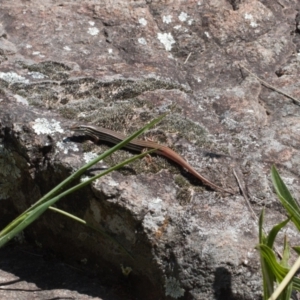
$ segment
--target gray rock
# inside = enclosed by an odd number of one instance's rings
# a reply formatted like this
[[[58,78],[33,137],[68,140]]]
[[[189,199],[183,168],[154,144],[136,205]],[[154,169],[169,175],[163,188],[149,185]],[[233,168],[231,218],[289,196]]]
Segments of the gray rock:
[[[295,197],[299,199],[299,104],[284,95],[267,87],[246,71],[245,67],[273,86],[298,99],[299,58],[298,51],[299,38],[296,3],[289,1],[200,1],[101,1],[19,1],[4,0],[0,7],[1,23],[0,34],[0,168],[1,228],[77,169],[90,157],[108,148],[107,144],[73,136],[68,127],[75,123],[94,124],[128,134],[176,105],[175,109],[158,125],[145,135],[172,148],[186,159],[196,170],[216,184],[233,191],[234,195],[223,194],[208,188],[179,166],[161,157],[153,155],[151,163],[141,160],[98,180],[90,186],[61,200],[56,206],[82,218],[107,234],[103,235],[49,211],[25,231],[26,240],[52,253],[63,262],[99,278],[99,284],[107,293],[88,286],[85,291],[74,274],[76,285],[67,284],[65,291],[46,294],[48,278],[44,277],[43,285],[28,275],[22,275],[29,289],[41,286],[36,298],[62,297],[64,293],[76,299],[197,299],[260,299],[261,287],[259,256],[254,248],[258,241],[257,215],[267,206],[267,230],[286,217],[275,196],[270,179],[270,168],[274,163]],[[130,151],[120,150],[109,159],[95,166],[87,176],[133,155]],[[15,280],[21,276],[14,268],[0,264],[7,280]],[[29,299],[25,282],[20,292],[16,287],[12,299]],[[289,239],[292,244],[297,240],[297,232],[290,226]],[[15,254],[14,264],[26,265]],[[7,298],[7,291],[0,290],[0,298]],[[5,255],[9,255],[10,246],[1,250]],[[38,271],[42,275],[47,271],[47,267]],[[48,282],[52,289],[60,285]],[[126,276],[127,267],[133,270]]]

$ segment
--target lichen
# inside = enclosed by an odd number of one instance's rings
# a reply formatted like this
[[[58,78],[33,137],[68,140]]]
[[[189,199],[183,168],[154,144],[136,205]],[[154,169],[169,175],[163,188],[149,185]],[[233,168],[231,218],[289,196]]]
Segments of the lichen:
[[[57,121],[53,119],[51,120],[49,120],[45,118],[37,118],[35,121],[34,125],[32,126],[36,134],[53,134],[54,132],[58,132],[62,133],[63,131],[63,130],[60,125],[60,122]]]
[[[167,278],[166,276],[165,287],[165,295],[168,296],[168,295],[175,299],[179,298],[183,296],[185,291],[180,287],[180,283],[178,282],[176,278],[172,277]]]

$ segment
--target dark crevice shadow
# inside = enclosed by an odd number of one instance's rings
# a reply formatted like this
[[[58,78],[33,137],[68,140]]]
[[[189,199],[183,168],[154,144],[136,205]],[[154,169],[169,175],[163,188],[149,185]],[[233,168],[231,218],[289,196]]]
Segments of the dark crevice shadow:
[[[20,245],[13,242],[0,249],[0,270],[4,271],[19,278],[14,280],[10,275],[6,276],[11,280],[6,280],[5,274],[1,275],[0,286],[0,295],[6,291],[14,292],[16,295],[20,295],[19,299],[24,299],[24,293],[28,295],[28,292],[43,293],[51,293],[52,290],[62,290],[62,296],[53,297],[53,295],[48,298],[43,294],[43,299],[84,299],[88,296],[108,300],[120,300],[122,299],[129,300],[133,299],[132,296],[122,292],[122,287],[119,285],[104,286],[101,278],[91,271],[90,273],[73,267],[66,264],[53,255],[49,255],[46,250],[41,250],[26,243]],[[67,290],[70,295],[65,295]],[[123,295],[119,296],[119,291]],[[36,287],[32,288],[33,283]],[[115,291],[118,289],[117,294]]]
[[[233,295],[232,291],[231,274],[227,269],[223,267],[220,267],[216,269],[215,274],[213,286],[215,300],[237,300],[241,298]]]

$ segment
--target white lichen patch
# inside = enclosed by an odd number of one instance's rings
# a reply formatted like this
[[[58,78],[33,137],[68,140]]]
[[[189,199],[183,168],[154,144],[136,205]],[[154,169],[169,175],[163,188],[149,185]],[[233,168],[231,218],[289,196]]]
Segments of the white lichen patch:
[[[258,27],[258,25],[254,19],[252,15],[252,14],[245,13],[244,17],[245,19],[250,21],[250,26],[254,28]]]
[[[70,150],[71,151],[78,152],[79,150],[78,146],[76,144],[72,143],[60,142],[60,141],[56,143],[57,148],[62,150],[64,154],[68,154]]]
[[[64,46],[63,49],[67,51],[71,51],[71,48],[68,46]]]
[[[185,22],[188,18],[189,17],[187,13],[183,12],[182,11],[178,17],[181,22]]]
[[[82,182],[80,183],[88,181],[90,178],[90,177],[86,175],[82,175],[80,178],[80,182]]]
[[[17,102],[22,104],[28,106],[29,104],[26,98],[25,98],[21,96],[16,94],[15,96],[14,94],[14,98],[18,101]]]
[[[165,205],[162,199],[160,198],[154,198],[152,199],[148,199],[146,204],[149,210],[153,212],[152,214],[148,214],[144,216],[143,223],[143,227],[150,232],[156,232],[164,223],[166,219],[165,214]]]
[[[144,218],[143,223],[143,228],[148,231],[154,233],[163,225],[166,219],[164,215],[162,214],[151,215],[147,214]]]
[[[49,76],[42,74],[44,73],[36,72],[28,72],[28,73],[32,78],[37,79],[43,79]]]
[[[47,119],[43,118],[40,118],[36,119],[33,126],[32,126],[36,134],[40,135],[41,134],[53,134],[56,132],[58,132],[63,133],[64,131],[61,127],[59,122],[53,119],[51,121]]]
[[[171,33],[158,33],[157,36],[159,40],[164,46],[166,50],[167,51],[171,51],[172,47],[172,43],[173,45],[175,42],[175,41]]]
[[[29,83],[29,80],[21,76],[14,72],[10,72],[4,73],[5,72],[0,72],[0,78],[9,83],[14,83],[18,82],[25,83]]]
[[[168,295],[176,299],[181,297],[183,296],[185,291],[180,287],[180,283],[175,279],[177,278],[171,277],[167,278],[166,276],[165,287],[165,295],[168,296]]]
[[[162,18],[164,23],[168,24],[172,22],[172,16],[170,15],[166,15],[168,16],[163,16]]]
[[[163,200],[160,198],[155,198],[151,201],[152,200],[147,201],[148,209],[151,211],[156,211],[161,212],[163,209]]]
[[[187,23],[189,24],[187,25],[192,25],[192,24],[194,20],[193,19],[189,19]]]
[[[99,33],[99,29],[95,27],[89,27],[87,33],[94,36],[98,34]]]
[[[211,38],[210,34],[208,33],[210,32],[205,31],[204,34],[205,34],[207,38]]]
[[[244,18],[247,20],[252,20],[253,18],[253,16],[251,14],[245,13]]]
[[[97,157],[98,157],[98,154],[97,154],[93,152],[85,152],[83,157],[85,162],[87,163],[91,161]]]
[[[108,185],[112,187],[119,186],[119,183],[111,178],[110,179],[107,183]]]
[[[88,22],[90,26],[94,26],[95,24],[95,22],[94,21],[90,21]]]
[[[139,38],[138,41],[139,43],[143,45],[147,45],[147,41],[143,38]]]
[[[139,22],[142,26],[146,26],[147,24],[147,20],[145,18],[141,18],[140,17]]]

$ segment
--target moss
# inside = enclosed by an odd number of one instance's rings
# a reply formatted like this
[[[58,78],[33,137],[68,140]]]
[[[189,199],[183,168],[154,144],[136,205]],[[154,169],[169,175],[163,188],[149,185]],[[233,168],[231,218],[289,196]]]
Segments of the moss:
[[[188,184],[187,180],[183,177],[180,175],[176,176],[175,177],[175,183],[180,187],[186,187]]]
[[[94,150],[95,146],[93,144],[89,143],[84,143],[83,146],[83,152],[90,152]]]
[[[181,205],[185,205],[189,204],[192,198],[192,193],[190,188],[186,187],[178,190],[176,194],[176,198],[180,204]]]
[[[25,65],[24,63],[23,68],[27,69],[31,72],[38,72],[44,74],[48,77],[53,80],[62,80],[68,78],[68,74],[67,72],[71,70],[71,68],[60,62],[49,61],[45,61],[40,63],[29,65]]]
[[[69,109],[66,107],[61,107],[59,110],[60,113],[62,117],[67,118],[65,119],[76,120],[76,116],[77,116],[76,112],[72,111],[74,110]]]

